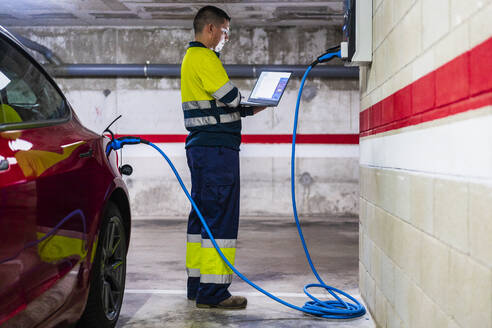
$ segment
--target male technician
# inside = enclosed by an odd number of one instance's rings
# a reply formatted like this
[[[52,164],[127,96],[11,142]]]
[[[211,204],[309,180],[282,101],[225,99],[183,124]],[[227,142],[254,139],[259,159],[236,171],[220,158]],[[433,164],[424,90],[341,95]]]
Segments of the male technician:
[[[189,133],[186,142],[187,159],[192,181],[192,196],[210,228],[220,248],[230,262],[234,264],[239,220],[239,148],[241,141],[241,117],[253,115],[266,107],[244,107],[240,105],[241,96],[239,90],[231,82],[219,58],[219,53],[228,39],[230,18],[223,10],[213,6],[207,6],[200,9],[194,19],[195,41],[191,42],[182,63],[181,70],[181,92],[185,126]],[[228,291],[232,278],[232,272],[222,260],[213,246],[196,213],[192,208],[188,221],[186,267],[188,275],[187,292],[188,299],[195,300],[197,307],[204,308],[243,309],[247,304],[247,298],[240,296],[232,296]]]

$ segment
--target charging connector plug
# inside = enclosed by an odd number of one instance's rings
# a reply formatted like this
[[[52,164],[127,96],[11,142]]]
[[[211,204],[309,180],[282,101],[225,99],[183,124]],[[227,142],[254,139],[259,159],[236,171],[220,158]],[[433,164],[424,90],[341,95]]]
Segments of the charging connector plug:
[[[106,150],[106,154],[109,155],[109,153],[113,150],[117,150],[121,149],[125,145],[129,144],[133,144],[133,145],[142,143],[147,144],[150,142],[146,140],[139,137],[127,136],[123,136],[125,137],[113,138],[112,141],[107,145]]]
[[[336,46],[329,49],[327,49],[325,53],[317,58],[310,66],[313,68],[318,64],[330,61],[331,60],[336,57],[341,58],[341,50],[340,46]]]

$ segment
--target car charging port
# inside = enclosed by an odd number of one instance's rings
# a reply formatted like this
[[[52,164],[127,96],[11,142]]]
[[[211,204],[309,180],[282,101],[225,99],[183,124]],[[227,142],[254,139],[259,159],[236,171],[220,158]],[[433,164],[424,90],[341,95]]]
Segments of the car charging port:
[[[120,173],[123,175],[125,175],[130,176],[133,172],[133,168],[129,164],[125,164],[119,168]]]

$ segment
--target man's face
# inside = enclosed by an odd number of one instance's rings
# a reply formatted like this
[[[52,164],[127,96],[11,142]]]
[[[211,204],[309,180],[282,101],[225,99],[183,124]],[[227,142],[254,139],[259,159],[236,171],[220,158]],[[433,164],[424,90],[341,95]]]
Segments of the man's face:
[[[224,19],[224,23],[219,26],[214,25],[213,33],[212,35],[213,45],[215,49],[220,42],[221,44],[221,42],[223,38],[226,43],[229,39],[229,31],[230,25],[229,21],[225,20]]]

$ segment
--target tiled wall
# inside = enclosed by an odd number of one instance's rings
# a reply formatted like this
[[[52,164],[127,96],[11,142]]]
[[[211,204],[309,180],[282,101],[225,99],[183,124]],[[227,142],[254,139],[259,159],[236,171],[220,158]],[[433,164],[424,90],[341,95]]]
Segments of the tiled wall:
[[[492,128],[492,0],[373,0],[373,64],[362,69],[361,77],[360,208],[360,291],[379,327],[492,327]]]

